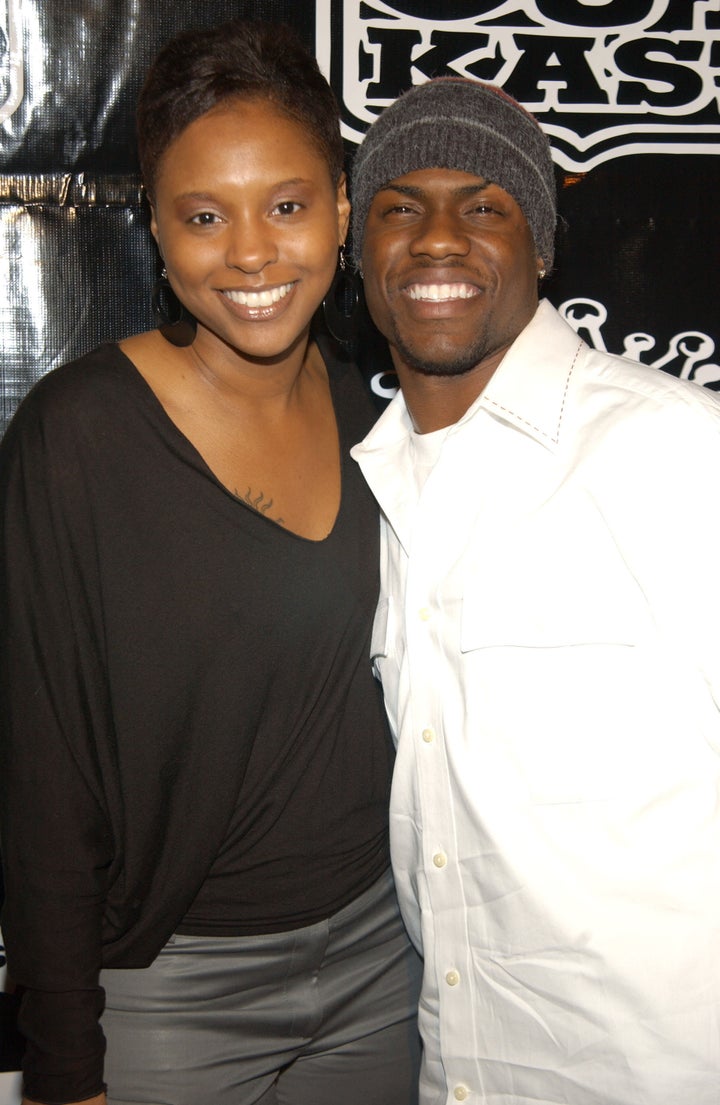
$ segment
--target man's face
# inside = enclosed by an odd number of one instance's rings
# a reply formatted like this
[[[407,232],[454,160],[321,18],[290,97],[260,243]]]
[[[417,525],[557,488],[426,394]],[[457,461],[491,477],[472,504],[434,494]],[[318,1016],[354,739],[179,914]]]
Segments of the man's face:
[[[402,378],[404,370],[435,376],[458,376],[502,354],[533,316],[537,306],[537,277],[543,261],[538,258],[529,226],[517,202],[501,188],[469,173],[444,169],[422,169],[397,178],[374,196],[366,224],[362,258],[367,304],[376,325],[389,342],[395,364]]]

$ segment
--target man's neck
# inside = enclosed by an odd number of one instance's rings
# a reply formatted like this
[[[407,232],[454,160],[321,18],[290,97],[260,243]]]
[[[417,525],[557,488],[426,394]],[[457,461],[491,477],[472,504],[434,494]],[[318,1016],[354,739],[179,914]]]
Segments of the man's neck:
[[[421,434],[433,432],[458,422],[484,390],[507,350],[503,349],[468,372],[455,376],[425,375],[398,362],[395,366],[407,408],[416,431]]]

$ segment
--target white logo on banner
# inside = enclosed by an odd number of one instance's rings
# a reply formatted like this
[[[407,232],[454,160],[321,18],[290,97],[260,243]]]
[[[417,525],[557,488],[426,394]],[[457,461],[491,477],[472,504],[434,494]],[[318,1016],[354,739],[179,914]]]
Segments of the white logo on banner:
[[[666,371],[682,379],[692,380],[701,385],[708,385],[720,382],[720,364],[709,362],[715,351],[715,341],[708,335],[700,331],[680,331],[673,336],[666,349],[658,352],[655,348],[656,340],[653,336],[644,332],[633,332],[625,337],[621,355]],[[607,309],[601,302],[588,298],[574,298],[561,304],[559,308],[560,313],[570,325],[596,349],[607,351],[602,329],[608,317]],[[641,356],[653,352],[654,360]]]
[[[461,75],[499,84],[537,115],[551,141],[556,162],[566,171],[584,171],[625,153],[719,153],[720,129],[718,86],[720,82],[720,0],[484,0],[437,0],[433,18],[418,16],[430,6],[417,0],[316,0],[318,60],[342,102],[344,136],[357,143],[379,112],[407,88],[437,75]]]
[[[22,101],[24,90],[24,67],[20,15],[20,0],[0,0],[0,123],[12,116]]]

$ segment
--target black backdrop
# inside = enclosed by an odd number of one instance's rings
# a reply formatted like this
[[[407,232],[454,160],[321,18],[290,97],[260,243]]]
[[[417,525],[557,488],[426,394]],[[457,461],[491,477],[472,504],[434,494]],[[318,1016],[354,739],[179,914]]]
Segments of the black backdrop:
[[[51,368],[107,339],[117,339],[152,325],[149,297],[158,266],[137,176],[132,113],[142,75],[159,47],[180,28],[201,27],[235,15],[289,22],[317,54],[341,101],[348,159],[368,122],[404,88],[432,76],[459,72],[500,83],[536,113],[550,134],[555,153],[561,221],[555,270],[544,291],[590,342],[720,390],[719,313],[720,195],[720,0],[309,0],[174,0],[21,0],[0,0],[0,332],[0,434],[31,382]],[[380,404],[393,381],[384,347],[368,323],[360,345],[360,362]],[[17,1054],[0,1001],[0,1070],[16,1066]],[[0,1078],[0,1105],[16,1099]],[[707,482],[710,503],[715,473],[698,473]]]
[[[259,0],[234,3],[215,0],[22,0],[0,0],[0,191],[3,275],[1,292],[0,432],[34,378],[98,343],[151,326],[150,290],[158,270],[140,192],[134,145],[133,111],[140,80],[157,48],[176,31],[236,15],[280,19],[292,24],[320,59],[342,102],[348,159],[368,121],[404,87],[441,73],[462,72],[501,83],[537,114],[550,133],[556,153],[562,219],[556,269],[544,291],[590,341],[718,388],[720,218],[716,200],[720,183],[718,87],[720,83],[720,2],[716,0],[503,0]],[[368,338],[360,348],[367,376],[377,376],[384,350]]]

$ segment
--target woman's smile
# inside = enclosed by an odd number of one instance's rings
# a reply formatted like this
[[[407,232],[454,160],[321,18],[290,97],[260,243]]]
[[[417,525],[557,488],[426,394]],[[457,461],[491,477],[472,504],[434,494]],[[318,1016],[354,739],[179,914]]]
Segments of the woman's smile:
[[[286,284],[269,288],[254,289],[246,291],[240,290],[224,290],[222,294],[228,298],[235,304],[251,308],[268,307],[278,303],[286,298],[296,285],[295,281]]]

